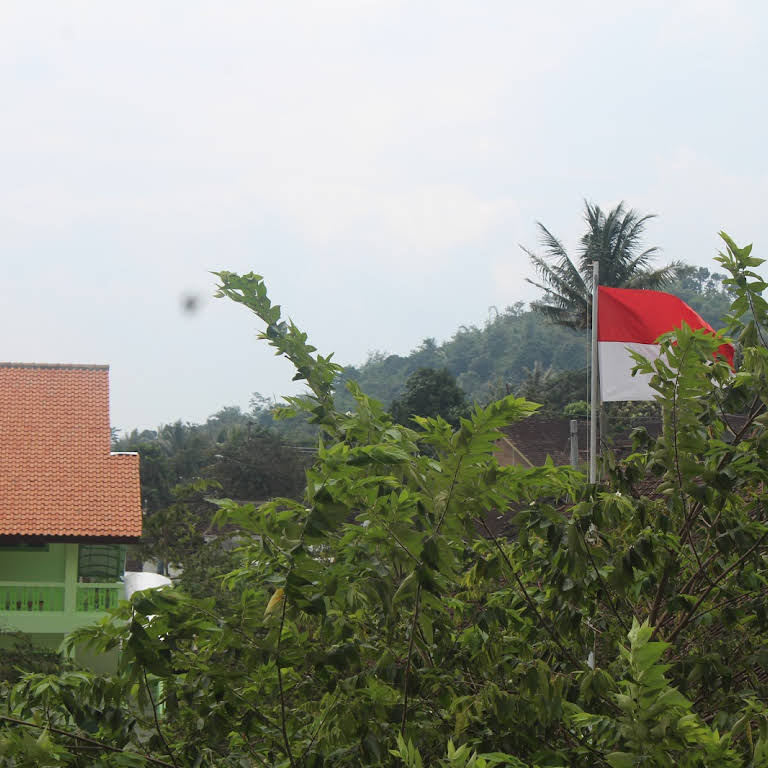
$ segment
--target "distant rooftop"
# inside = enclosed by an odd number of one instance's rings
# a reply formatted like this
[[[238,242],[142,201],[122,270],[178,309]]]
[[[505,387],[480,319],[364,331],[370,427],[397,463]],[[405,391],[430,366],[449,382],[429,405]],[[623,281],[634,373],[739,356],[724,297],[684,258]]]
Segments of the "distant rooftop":
[[[108,366],[9,362],[0,364],[0,536],[125,540],[138,538],[141,533],[141,502],[139,482],[139,460],[137,455],[110,453],[109,389]]]

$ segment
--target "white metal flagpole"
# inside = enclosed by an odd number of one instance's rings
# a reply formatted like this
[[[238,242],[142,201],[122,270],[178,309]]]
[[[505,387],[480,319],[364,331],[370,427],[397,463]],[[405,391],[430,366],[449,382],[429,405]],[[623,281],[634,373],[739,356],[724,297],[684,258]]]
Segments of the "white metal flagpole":
[[[597,421],[599,400],[598,383],[598,296],[599,274],[599,261],[594,260],[592,264],[592,305],[591,328],[591,401],[589,462],[589,483],[595,483],[597,475]]]

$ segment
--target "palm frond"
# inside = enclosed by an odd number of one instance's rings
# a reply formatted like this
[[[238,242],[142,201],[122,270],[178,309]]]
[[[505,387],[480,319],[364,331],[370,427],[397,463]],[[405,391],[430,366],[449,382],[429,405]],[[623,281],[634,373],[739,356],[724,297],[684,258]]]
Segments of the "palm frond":
[[[529,280],[531,284],[543,290],[543,294],[541,298],[531,303],[531,307],[535,304],[538,307],[549,307],[552,311],[548,313],[561,312],[570,317],[580,317],[588,313],[589,301],[586,297],[578,296],[574,301],[565,301],[561,295],[550,291],[546,291],[543,286],[533,281]],[[577,323],[580,327],[583,323],[580,319]]]
[[[655,218],[655,214],[640,215],[635,209],[627,209],[623,201],[607,212],[585,199],[584,217],[587,231],[581,236],[577,263],[572,261],[561,241],[550,232],[541,222],[537,222],[543,256],[521,246],[529,258],[537,274],[538,280],[527,280],[542,291],[542,296],[530,306],[552,322],[576,328],[589,328],[591,320],[592,261],[599,261],[600,284],[615,287],[660,288],[678,276],[678,263],[654,270],[649,267],[660,250],[655,247],[640,250],[647,222]]]
[[[571,328],[575,330],[582,330],[589,327],[589,313],[588,309],[582,312],[576,312],[571,308],[549,305],[543,300],[532,301],[530,305],[533,310],[539,313],[547,320],[555,324]]]
[[[680,271],[683,266],[681,262],[674,262],[666,266],[655,270],[649,270],[638,272],[631,278],[621,287],[640,289],[653,290],[661,290],[678,278]]]
[[[588,293],[588,289],[577,269],[567,257],[558,263],[551,264],[541,257],[523,248],[529,257],[541,280],[541,284],[528,279],[526,280],[547,293],[557,297],[556,303],[562,303],[569,304],[582,298]]]
[[[542,295],[540,299],[531,302],[531,308],[541,314],[551,322],[576,329],[582,329],[590,327],[591,317],[591,294],[586,291],[568,296],[562,294],[528,278],[527,282],[542,290]]]
[[[656,246],[648,249],[636,255],[643,235],[646,223],[656,215],[650,214],[640,218],[633,208],[624,216],[617,230],[614,249],[617,272],[623,272],[623,282],[630,278],[634,271],[645,271],[659,250]]]
[[[622,226],[618,233],[622,249],[627,252],[634,253],[639,246],[640,241],[644,235],[646,226],[649,221],[657,217],[657,214],[650,214],[640,217],[636,210],[632,209],[626,213],[622,222]]]
[[[540,232],[540,242],[546,251],[548,258],[562,260],[569,260],[566,250],[561,241],[552,234],[541,222],[536,222]]]
[[[606,214],[596,205],[585,200],[585,220],[588,226],[587,232],[581,237],[581,252],[578,266],[584,275],[591,273],[592,260],[600,261],[600,284],[617,287],[622,285],[633,276],[636,271],[645,271],[658,249],[654,248],[647,249],[638,255],[637,251],[647,223],[655,214],[641,215],[634,209],[626,209],[622,201]]]

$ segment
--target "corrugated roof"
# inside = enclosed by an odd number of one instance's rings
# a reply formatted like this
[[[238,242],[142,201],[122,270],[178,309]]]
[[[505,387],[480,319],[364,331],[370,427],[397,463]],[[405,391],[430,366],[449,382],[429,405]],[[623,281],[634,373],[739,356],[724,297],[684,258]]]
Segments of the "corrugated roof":
[[[135,538],[141,535],[141,503],[139,479],[139,457],[133,454],[110,454],[109,387],[108,366],[0,363],[0,536],[26,536],[92,538]]]
[[[497,458],[500,464],[516,464],[533,467],[544,465],[547,458],[551,457],[555,465],[567,465],[570,461],[570,426],[569,419],[534,416],[514,423],[503,428],[504,437],[497,445]],[[588,423],[580,420],[578,426],[579,456],[581,460],[588,460]]]

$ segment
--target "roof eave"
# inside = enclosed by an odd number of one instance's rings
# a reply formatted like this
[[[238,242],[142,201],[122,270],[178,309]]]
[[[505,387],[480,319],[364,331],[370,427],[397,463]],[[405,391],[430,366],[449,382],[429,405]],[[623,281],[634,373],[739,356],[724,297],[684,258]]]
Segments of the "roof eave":
[[[67,543],[85,543],[130,544],[136,543],[140,540],[140,536],[104,536],[83,534],[61,535],[27,533],[29,534],[0,534],[0,546],[21,542]]]

